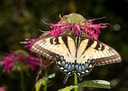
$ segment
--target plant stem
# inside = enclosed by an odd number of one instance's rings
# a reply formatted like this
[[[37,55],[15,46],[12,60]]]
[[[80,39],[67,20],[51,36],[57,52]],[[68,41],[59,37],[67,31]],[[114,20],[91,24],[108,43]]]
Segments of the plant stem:
[[[20,70],[20,74],[21,84],[21,91],[25,91],[24,82],[23,72],[21,71]]]
[[[48,79],[47,77],[45,83],[44,87],[44,91],[47,91],[47,85]],[[46,71],[45,74],[46,78],[48,74],[48,71]]]
[[[74,74],[74,85],[77,85],[78,83],[78,79],[76,74]],[[78,88],[75,88],[74,91],[78,91]]]

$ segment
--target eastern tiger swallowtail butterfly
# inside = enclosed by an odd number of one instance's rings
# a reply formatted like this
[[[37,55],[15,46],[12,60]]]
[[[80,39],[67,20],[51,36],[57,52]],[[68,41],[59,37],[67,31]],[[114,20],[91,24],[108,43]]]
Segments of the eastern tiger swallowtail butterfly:
[[[56,61],[57,66],[61,72],[62,71],[65,75],[66,74],[65,78],[64,83],[66,83],[69,76],[73,75],[75,72],[81,81],[83,75],[84,76],[87,75],[93,68],[95,66],[99,66],[114,63],[122,61],[120,56],[114,49],[107,45],[97,40],[87,38],[78,36],[75,37],[71,36],[59,36],[57,37],[50,37],[39,40],[37,42],[36,41],[32,47],[32,51],[37,53],[48,58]]]

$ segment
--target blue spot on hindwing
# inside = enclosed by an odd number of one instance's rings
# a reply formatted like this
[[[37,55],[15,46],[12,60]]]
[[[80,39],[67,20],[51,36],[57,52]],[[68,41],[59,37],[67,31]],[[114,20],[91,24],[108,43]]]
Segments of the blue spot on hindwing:
[[[85,65],[85,69],[88,69],[88,63],[85,63],[84,67]]]
[[[79,67],[77,63],[75,66],[77,72],[78,70],[79,72]]]
[[[85,70],[85,66],[86,65],[82,64],[82,70]]]
[[[81,72],[82,71],[81,66],[80,64],[79,66],[79,72]]]
[[[66,62],[64,61],[62,61],[62,66],[64,66]]]
[[[74,68],[74,64],[72,64],[71,67],[72,71]]]
[[[65,63],[67,64],[63,67],[66,69],[68,69],[68,63]]]
[[[69,64],[68,69],[68,71],[72,71],[71,64]]]
[[[64,61],[64,57],[62,56],[60,56],[60,60],[63,61]]]

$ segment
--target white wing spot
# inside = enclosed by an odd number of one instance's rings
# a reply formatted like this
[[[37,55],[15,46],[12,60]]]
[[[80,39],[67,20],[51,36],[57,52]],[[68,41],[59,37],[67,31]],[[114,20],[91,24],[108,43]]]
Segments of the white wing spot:
[[[84,70],[83,72],[82,70],[82,74],[85,74]]]
[[[68,75],[72,74],[70,73],[72,72],[68,72]]]
[[[65,68],[61,67],[59,68],[62,70]]]
[[[86,70],[84,71],[87,73],[90,71]]]
[[[89,67],[90,68],[94,67],[90,64]]]
[[[80,77],[80,73],[76,73],[79,75]]]
[[[58,63],[59,64],[61,64],[59,60]]]
[[[65,72],[67,72],[66,68],[64,71]]]

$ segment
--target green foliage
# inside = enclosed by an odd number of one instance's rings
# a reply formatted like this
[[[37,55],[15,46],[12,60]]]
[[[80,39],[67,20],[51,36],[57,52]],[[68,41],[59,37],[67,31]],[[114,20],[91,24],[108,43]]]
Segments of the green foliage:
[[[20,71],[18,72],[23,71],[28,71],[29,69],[27,65],[17,62],[16,62],[12,69],[12,71]]]
[[[69,86],[66,86],[66,87],[59,90],[57,91],[71,91],[73,89],[78,88],[78,86],[74,86],[73,85]]]
[[[76,89],[77,88],[78,89],[80,87],[88,87],[99,88],[110,89],[111,87],[110,88],[110,83],[108,81],[102,80],[91,80],[89,81],[85,81],[80,83],[76,85],[66,86],[66,87],[59,90],[57,91],[71,91],[72,89]]]
[[[44,78],[43,78],[36,82],[35,87],[36,91],[39,91],[41,87],[41,86],[45,86],[46,83],[47,85],[48,78],[46,77]]]
[[[45,76],[44,76],[36,82],[35,86],[35,90],[37,91],[41,91],[39,90],[43,87],[40,86],[43,86],[44,87],[44,91],[47,91],[47,86],[49,77],[50,78],[54,78],[55,77],[55,73],[48,75],[47,76],[47,71],[45,74]]]
[[[110,88],[110,83],[108,81],[100,80],[93,80],[89,81],[85,81],[83,82],[78,84],[78,87],[90,87],[99,88],[103,88],[110,89],[111,87]]]

